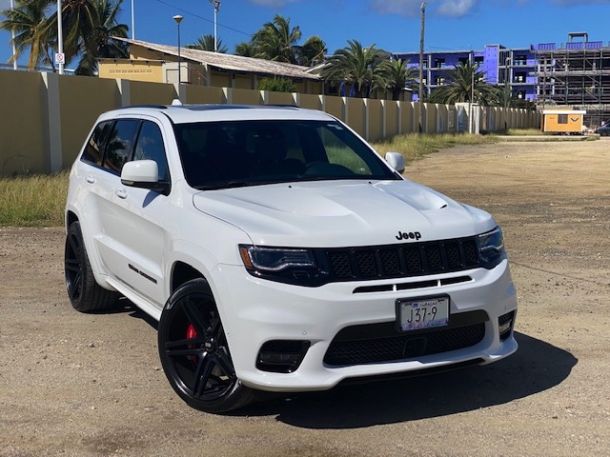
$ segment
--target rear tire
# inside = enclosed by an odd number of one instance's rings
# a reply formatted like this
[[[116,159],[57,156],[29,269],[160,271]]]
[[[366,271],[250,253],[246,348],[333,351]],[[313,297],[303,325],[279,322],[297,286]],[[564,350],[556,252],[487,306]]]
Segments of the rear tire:
[[[158,344],[159,354],[164,371],[173,389],[187,404],[196,409],[211,413],[223,413],[241,408],[253,401],[255,396],[255,391],[243,385],[236,376],[224,331],[212,293],[207,282],[201,278],[189,281],[177,288],[164,307],[158,326]]]
[[[89,261],[80,226],[80,222],[76,221],[71,224],[68,228],[65,245],[65,257],[64,261],[65,277],[68,295],[72,305],[77,311],[87,313],[99,312],[111,309],[116,305],[119,295],[115,292],[107,290],[98,285],[96,281]]]

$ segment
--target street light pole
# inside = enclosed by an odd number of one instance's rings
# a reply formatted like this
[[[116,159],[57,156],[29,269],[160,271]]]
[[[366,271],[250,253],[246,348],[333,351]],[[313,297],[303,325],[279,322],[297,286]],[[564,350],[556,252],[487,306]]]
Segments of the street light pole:
[[[218,52],[218,47],[217,28],[217,16],[220,8],[221,2],[221,0],[210,0],[210,3],[213,5],[214,9],[214,52]]]
[[[135,0],[131,0],[131,34],[132,40],[135,40]]]
[[[57,15],[58,45],[59,63],[58,61],[59,74],[62,75],[64,74],[63,46],[62,13],[62,7],[61,0],[57,0]]]
[[[177,29],[178,49],[178,84],[180,87],[181,81],[181,54],[180,33],[180,24],[183,20],[183,16],[179,15],[174,15],[173,18],[177,25]]]
[[[420,41],[419,64],[419,89],[418,93],[419,111],[419,132],[422,133],[423,129],[423,108],[422,110],[424,86],[423,83],[424,49],[425,27],[425,18],[426,2],[422,2],[420,6],[420,11],[421,15],[420,20]]]
[[[508,129],[508,125],[507,121],[508,109],[510,105],[510,102],[512,98],[512,90],[510,84],[512,84],[511,72],[509,68],[509,61],[512,67],[512,57],[505,57],[505,97],[509,97],[504,101],[504,117],[505,117],[504,121],[505,133]]]
[[[13,65],[13,69],[16,70],[18,69],[17,57],[15,41],[15,30],[11,28],[11,33],[12,53]],[[10,0],[10,8],[12,12],[14,9],[14,0]]]

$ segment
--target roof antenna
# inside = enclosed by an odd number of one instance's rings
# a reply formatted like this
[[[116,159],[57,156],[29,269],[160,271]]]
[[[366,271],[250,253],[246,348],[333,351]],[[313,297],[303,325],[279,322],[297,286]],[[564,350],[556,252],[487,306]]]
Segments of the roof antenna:
[[[171,106],[183,106],[182,102],[178,99],[173,99],[171,103]]]

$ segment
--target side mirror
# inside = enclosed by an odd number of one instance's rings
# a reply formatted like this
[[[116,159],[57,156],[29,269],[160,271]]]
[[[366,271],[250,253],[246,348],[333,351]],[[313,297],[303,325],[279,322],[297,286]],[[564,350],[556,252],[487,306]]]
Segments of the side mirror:
[[[403,173],[405,169],[405,161],[404,157],[401,153],[395,152],[389,152],[385,154],[385,159],[388,164],[399,173]]]
[[[127,162],[123,167],[121,174],[121,181],[123,185],[131,187],[143,188],[158,191],[156,192],[165,193],[169,188],[168,183],[162,182],[159,181],[158,172],[158,167],[156,162],[152,160],[137,160],[135,161]]]

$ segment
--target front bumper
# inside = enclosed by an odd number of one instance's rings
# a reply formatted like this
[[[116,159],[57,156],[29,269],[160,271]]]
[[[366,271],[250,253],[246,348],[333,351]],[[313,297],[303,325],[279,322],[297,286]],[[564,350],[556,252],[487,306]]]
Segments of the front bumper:
[[[217,270],[215,292],[237,375],[244,384],[256,389],[271,391],[308,391],[329,389],[348,378],[382,375],[449,366],[481,358],[483,364],[495,362],[517,351],[517,343],[512,334],[502,342],[499,336],[498,317],[517,309],[516,294],[506,259],[492,270],[477,269],[431,276],[374,281],[334,283],[316,288],[294,286],[254,278],[241,266],[220,265]],[[396,361],[347,366],[330,366],[324,363],[324,358],[331,342],[340,330],[352,326],[396,321],[395,299],[444,294],[450,295],[450,315],[483,309],[489,318],[485,323],[485,332],[481,342],[466,348]],[[256,366],[258,353],[264,343],[273,340],[304,340],[310,342],[310,346],[298,369],[291,373],[277,373],[259,370]],[[356,287],[425,281],[431,279],[450,278],[469,275],[473,281],[445,286],[354,294]]]

